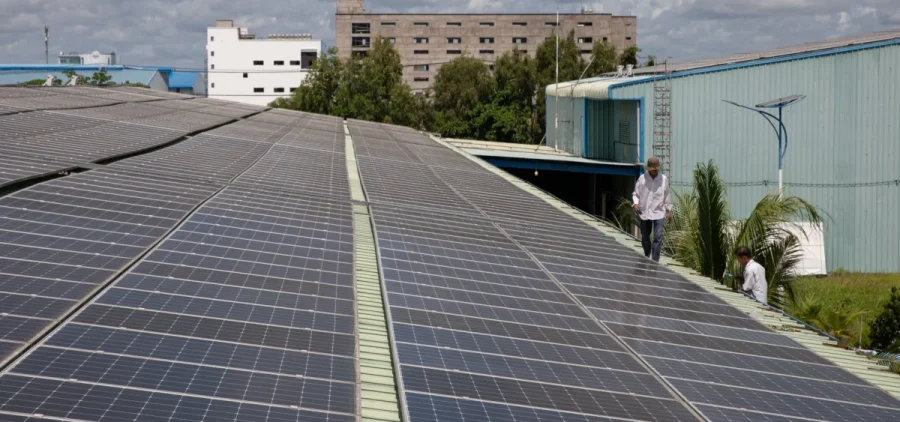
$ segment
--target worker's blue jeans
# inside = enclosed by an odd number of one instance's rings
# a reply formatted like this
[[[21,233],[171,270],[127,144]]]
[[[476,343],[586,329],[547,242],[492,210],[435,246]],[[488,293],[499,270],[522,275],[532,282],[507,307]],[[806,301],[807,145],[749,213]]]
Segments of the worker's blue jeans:
[[[665,218],[661,219],[655,220],[641,220],[641,240],[645,256],[650,258],[654,261],[659,262],[662,242],[663,238],[663,229]],[[653,235],[653,239],[651,244],[651,231]]]

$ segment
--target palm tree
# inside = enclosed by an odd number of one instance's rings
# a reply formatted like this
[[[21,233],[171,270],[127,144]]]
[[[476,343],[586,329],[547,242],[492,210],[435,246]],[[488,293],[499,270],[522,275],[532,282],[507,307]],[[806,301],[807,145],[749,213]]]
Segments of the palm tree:
[[[806,232],[799,222],[807,222],[817,226],[824,220],[824,213],[814,206],[800,198],[777,193],[770,194],[761,199],[747,218],[742,220],[732,220],[727,200],[726,188],[714,163],[710,161],[706,164],[698,164],[693,173],[693,189],[689,192],[677,195],[674,206],[675,222],[666,227],[666,248],[676,260],[706,276],[724,282],[726,272],[739,273],[739,266],[731,256],[736,246],[748,246],[754,254],[753,259],[765,267],[768,285],[769,303],[782,307],[785,299],[780,293],[782,289],[790,297],[794,294],[791,285],[796,276],[796,270],[802,255],[800,240],[794,232],[806,237]]]

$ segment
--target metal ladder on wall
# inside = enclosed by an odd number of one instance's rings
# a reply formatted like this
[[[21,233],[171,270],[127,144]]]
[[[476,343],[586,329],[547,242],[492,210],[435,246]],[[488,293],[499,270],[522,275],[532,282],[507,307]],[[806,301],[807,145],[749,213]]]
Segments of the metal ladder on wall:
[[[671,98],[671,72],[668,68],[668,60],[666,60],[663,65],[664,70],[662,75],[657,74],[654,78],[653,85],[654,92],[653,113],[653,141],[652,145],[653,155],[660,160],[662,174],[670,174],[672,163],[671,143],[672,139]]]

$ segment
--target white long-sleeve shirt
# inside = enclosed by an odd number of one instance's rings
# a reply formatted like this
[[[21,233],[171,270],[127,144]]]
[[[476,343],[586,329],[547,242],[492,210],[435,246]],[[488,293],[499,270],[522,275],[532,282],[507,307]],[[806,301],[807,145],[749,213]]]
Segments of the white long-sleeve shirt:
[[[642,220],[657,220],[665,218],[666,212],[672,209],[671,197],[669,193],[669,182],[666,176],[662,174],[658,174],[656,178],[651,177],[648,173],[644,173],[637,180],[633,194],[633,204],[639,205],[639,215]]]
[[[755,261],[750,260],[744,268],[744,283],[742,287],[743,291],[752,291],[755,298],[763,304],[767,304],[767,284],[764,267]]]

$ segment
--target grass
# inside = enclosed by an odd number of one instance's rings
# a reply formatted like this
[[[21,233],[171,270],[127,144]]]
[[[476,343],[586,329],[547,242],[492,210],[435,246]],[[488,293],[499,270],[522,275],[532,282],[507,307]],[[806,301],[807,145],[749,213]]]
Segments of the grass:
[[[799,297],[805,296],[829,313],[850,314],[861,313],[864,321],[863,334],[863,346],[868,347],[868,325],[881,312],[883,305],[890,296],[890,289],[894,286],[900,286],[900,274],[874,274],[852,273],[838,271],[826,277],[803,277],[794,282],[795,291]],[[849,328],[853,337],[858,337],[858,317],[856,317]],[[803,319],[803,312],[798,309],[792,309],[789,305],[787,311]],[[815,321],[806,321],[821,329],[830,330]],[[853,339],[854,344],[858,341]],[[831,327],[838,329],[842,327]]]

